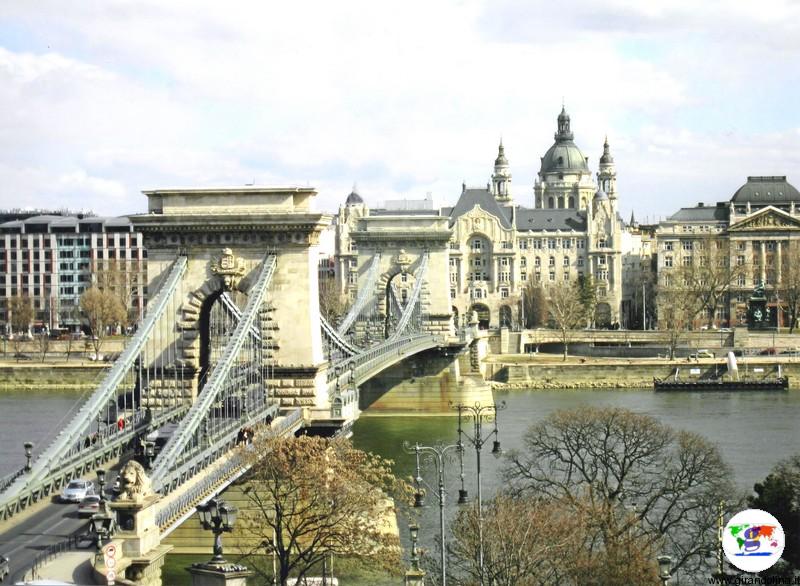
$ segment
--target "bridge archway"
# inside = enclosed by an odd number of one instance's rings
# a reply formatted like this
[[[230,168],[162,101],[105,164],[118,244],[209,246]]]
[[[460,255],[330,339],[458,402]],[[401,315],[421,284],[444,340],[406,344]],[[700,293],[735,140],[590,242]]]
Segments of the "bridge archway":
[[[490,310],[488,306],[484,304],[480,303],[476,303],[471,306],[471,311],[473,311],[477,314],[478,324],[479,329],[484,330],[488,330],[490,326],[491,321],[490,316]]]

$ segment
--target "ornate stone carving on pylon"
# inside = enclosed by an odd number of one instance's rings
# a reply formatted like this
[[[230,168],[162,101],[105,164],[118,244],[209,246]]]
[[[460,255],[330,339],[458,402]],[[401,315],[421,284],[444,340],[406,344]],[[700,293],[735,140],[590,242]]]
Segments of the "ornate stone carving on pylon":
[[[124,501],[143,502],[145,499],[153,494],[150,481],[146,474],[143,466],[137,461],[131,460],[124,466],[120,472],[121,485],[120,490],[119,500]]]
[[[401,248],[397,254],[394,259],[394,263],[399,267],[401,271],[405,273],[408,269],[412,262],[412,257],[406,253],[404,249]]]
[[[230,248],[224,248],[220,257],[216,259],[212,260],[211,267],[212,274],[219,276],[223,283],[224,289],[227,291],[235,290],[238,286],[239,282],[246,272],[243,259],[235,257]]]

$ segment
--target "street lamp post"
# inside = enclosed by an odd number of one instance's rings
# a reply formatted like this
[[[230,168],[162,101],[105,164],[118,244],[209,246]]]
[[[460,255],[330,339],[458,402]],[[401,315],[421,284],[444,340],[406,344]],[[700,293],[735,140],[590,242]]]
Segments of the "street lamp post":
[[[423,446],[417,443],[412,446],[404,441],[404,448],[407,453],[414,453],[416,462],[415,475],[415,482],[417,489],[415,496],[414,507],[420,507],[424,505],[424,494],[421,488],[421,484],[426,484],[421,475],[420,455],[433,462],[436,468],[438,479],[438,485],[435,494],[439,502],[440,522],[441,568],[441,586],[446,586],[446,543],[444,510],[446,497],[444,476],[446,457],[451,450],[462,450],[460,444],[429,446]]]
[[[211,565],[215,565],[220,566],[226,563],[223,556],[222,539],[221,537],[222,533],[232,531],[238,513],[238,509],[222,500],[212,498],[204,504],[198,505],[197,510],[199,514],[201,523],[204,529],[213,531],[214,537],[213,557],[210,561]]]
[[[27,473],[31,471],[32,450],[34,445],[32,442],[24,442],[23,446],[25,451],[26,463],[24,470]]]
[[[100,502],[100,507],[105,509],[106,505],[105,491],[106,477],[106,471],[103,469],[97,469],[96,473],[98,481]]]
[[[460,455],[462,459],[461,466],[462,489],[459,493],[459,503],[464,504],[467,495],[463,485],[463,457],[464,449],[462,437],[466,439],[476,450],[477,474],[478,526],[479,538],[478,564],[479,572],[479,581],[482,586],[484,579],[484,553],[483,530],[481,468],[481,452],[484,445],[488,442],[490,438],[494,437],[492,453],[495,457],[500,457],[502,451],[499,439],[499,431],[497,421],[497,411],[505,408],[505,401],[499,404],[483,405],[477,402],[473,405],[451,405],[453,409],[458,410],[458,443]],[[471,416],[473,420],[472,436],[463,429],[462,420],[464,416]],[[482,425],[484,421],[494,423],[494,429],[484,437]]]

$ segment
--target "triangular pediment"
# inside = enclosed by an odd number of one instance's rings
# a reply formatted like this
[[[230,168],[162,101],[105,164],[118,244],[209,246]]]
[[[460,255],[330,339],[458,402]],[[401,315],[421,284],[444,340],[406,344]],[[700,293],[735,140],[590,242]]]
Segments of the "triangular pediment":
[[[728,228],[728,232],[750,231],[791,230],[800,230],[800,219],[795,218],[790,214],[772,206],[768,206],[733,224]]]

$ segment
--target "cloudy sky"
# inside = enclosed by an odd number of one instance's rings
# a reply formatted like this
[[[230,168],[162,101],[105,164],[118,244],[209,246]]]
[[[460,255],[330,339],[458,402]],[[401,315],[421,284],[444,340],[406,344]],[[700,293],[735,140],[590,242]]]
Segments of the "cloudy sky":
[[[613,0],[371,1],[101,0],[3,0],[0,8],[0,206],[90,209],[102,214],[136,213],[147,208],[141,189],[172,186],[308,184],[319,189],[318,209],[333,210],[348,194],[354,181],[368,203],[432,193],[439,205],[454,203],[463,180],[474,186],[487,182],[501,135],[510,161],[516,202],[532,206],[532,186],[541,157],[550,145],[563,98],[571,117],[576,139],[594,171],[607,133],[616,159],[622,212],[642,218],[668,215],[683,205],[727,199],[749,175],[783,174],[800,187],[800,0]]]

